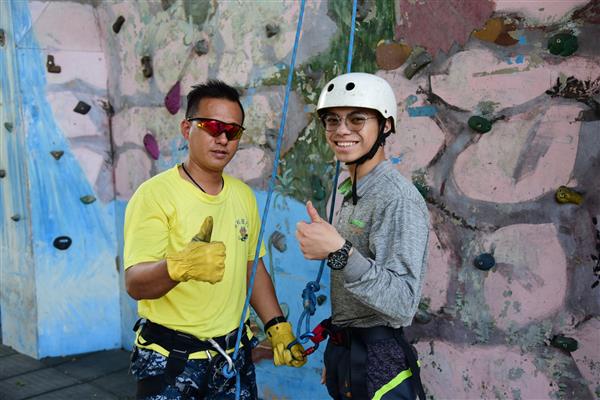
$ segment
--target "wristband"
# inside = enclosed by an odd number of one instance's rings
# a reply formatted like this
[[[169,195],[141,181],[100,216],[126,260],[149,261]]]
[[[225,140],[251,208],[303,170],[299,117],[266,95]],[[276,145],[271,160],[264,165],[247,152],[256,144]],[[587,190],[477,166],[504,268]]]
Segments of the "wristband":
[[[279,317],[275,317],[267,322],[264,326],[264,332],[265,332],[270,328],[278,323],[287,322],[287,319],[283,316],[277,316]]]

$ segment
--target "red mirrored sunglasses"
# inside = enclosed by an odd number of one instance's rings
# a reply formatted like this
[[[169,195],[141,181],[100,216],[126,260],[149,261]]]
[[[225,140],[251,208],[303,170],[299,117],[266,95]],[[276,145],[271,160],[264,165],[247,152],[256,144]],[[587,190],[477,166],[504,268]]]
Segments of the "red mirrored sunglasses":
[[[187,120],[191,122],[196,121],[197,127],[202,129],[209,133],[212,137],[218,137],[221,133],[225,133],[228,140],[239,140],[241,137],[245,128],[235,123],[226,123],[215,119],[203,118],[188,118]]]

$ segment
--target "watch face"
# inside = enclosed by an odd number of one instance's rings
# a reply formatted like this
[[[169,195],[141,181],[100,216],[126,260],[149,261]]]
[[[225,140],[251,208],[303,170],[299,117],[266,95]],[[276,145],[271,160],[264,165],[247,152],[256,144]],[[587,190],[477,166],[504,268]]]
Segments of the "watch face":
[[[330,268],[335,270],[339,270],[343,269],[346,265],[348,261],[348,255],[352,245],[347,239],[342,248],[336,251],[329,254],[327,260],[327,264]]]
[[[335,252],[331,253],[328,257],[327,264],[331,269],[338,270],[342,269],[346,266],[348,259],[348,251],[350,250],[345,248],[348,246],[344,246],[343,248]]]

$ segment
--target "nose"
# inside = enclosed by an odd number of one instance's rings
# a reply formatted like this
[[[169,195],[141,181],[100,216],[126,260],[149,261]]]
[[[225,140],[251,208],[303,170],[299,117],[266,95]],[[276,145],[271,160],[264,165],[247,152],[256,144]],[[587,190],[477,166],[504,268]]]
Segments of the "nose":
[[[219,134],[219,135],[215,137],[215,141],[218,143],[225,145],[227,144],[229,140],[227,139],[226,134],[224,131]]]
[[[352,132],[348,127],[346,118],[343,118],[341,121],[340,125],[339,125],[337,130],[337,134],[348,135],[348,134],[352,134]]]

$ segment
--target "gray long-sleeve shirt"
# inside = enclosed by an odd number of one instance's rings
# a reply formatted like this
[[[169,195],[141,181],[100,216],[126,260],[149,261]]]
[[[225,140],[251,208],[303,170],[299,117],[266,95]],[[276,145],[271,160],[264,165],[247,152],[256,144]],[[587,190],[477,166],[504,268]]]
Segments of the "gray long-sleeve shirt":
[[[356,327],[389,326],[396,328],[410,325],[419,303],[426,267],[429,230],[429,215],[425,202],[416,188],[394,168],[390,161],[383,161],[357,182],[357,192],[360,197],[357,206],[353,205],[351,199],[344,200],[336,226],[339,233],[353,244],[354,250],[343,270],[331,270],[331,294],[333,323],[337,325]]]

